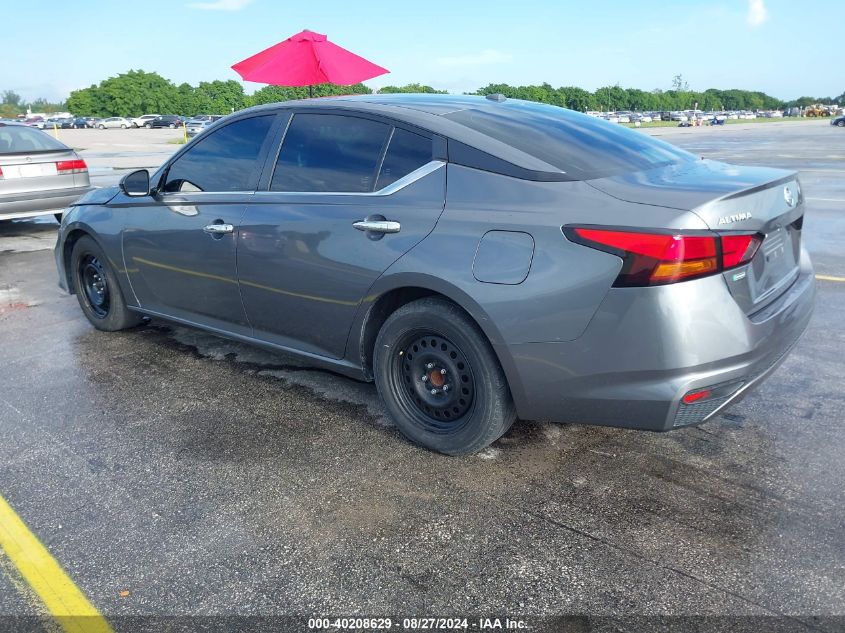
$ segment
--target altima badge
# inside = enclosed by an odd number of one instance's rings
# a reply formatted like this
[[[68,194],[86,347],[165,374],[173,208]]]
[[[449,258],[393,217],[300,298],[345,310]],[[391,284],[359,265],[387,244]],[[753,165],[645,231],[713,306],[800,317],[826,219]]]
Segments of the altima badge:
[[[730,224],[730,223],[747,220],[752,218],[752,214],[743,212],[744,213],[733,214],[729,216],[724,216],[719,218],[718,223],[720,225]]]
[[[791,207],[795,205],[795,201],[794,196],[790,188],[785,186],[783,192],[784,198],[787,204]]]

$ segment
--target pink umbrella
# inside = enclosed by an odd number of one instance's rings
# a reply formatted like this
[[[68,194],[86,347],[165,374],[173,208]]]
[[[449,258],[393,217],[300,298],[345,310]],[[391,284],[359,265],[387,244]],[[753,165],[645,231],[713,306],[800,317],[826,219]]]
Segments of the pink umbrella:
[[[311,86],[322,83],[330,83],[344,85],[354,84],[389,72],[389,71],[329,41],[325,35],[305,30],[232,66],[235,71],[245,80],[283,86]]]

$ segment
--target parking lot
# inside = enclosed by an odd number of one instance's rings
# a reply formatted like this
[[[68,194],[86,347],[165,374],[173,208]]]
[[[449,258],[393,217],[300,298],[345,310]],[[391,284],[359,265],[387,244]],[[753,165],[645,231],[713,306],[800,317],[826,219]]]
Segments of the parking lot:
[[[113,335],[95,331],[85,320],[75,300],[58,289],[52,253],[56,224],[52,218],[0,223],[0,498],[4,498],[116,630],[157,630],[196,625],[222,630],[221,616],[263,616],[269,620],[227,620],[248,630],[302,630],[311,616],[422,616],[523,617],[533,631],[564,624],[542,619],[563,614],[582,617],[552,630],[648,630],[652,624],[619,616],[737,616],[728,625],[756,630],[845,631],[845,248],[845,132],[819,121],[683,129],[657,128],[647,131],[706,158],[800,170],[808,208],[803,233],[818,273],[818,303],[811,326],[787,361],[757,391],[710,423],[665,434],[521,421],[491,448],[473,457],[449,458],[416,448],[403,439],[385,418],[373,386],[302,366],[299,361],[160,322]],[[60,132],[61,141],[81,149],[97,185],[111,184],[130,168],[157,166],[180,146],[168,142],[181,134],[171,130],[70,130]],[[52,630],[40,603],[14,567],[0,555],[0,614],[34,617],[0,621],[0,630]],[[684,619],[662,622],[687,629]]]

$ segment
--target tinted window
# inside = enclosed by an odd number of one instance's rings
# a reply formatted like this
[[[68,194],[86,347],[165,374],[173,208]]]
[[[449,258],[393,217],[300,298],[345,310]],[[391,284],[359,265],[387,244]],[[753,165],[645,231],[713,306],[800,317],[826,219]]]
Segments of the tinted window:
[[[396,128],[391,139],[381,168],[376,186],[377,190],[385,187],[431,161],[432,157],[432,141],[417,134]]]
[[[333,192],[369,192],[373,190],[376,170],[390,127],[383,123],[361,118],[338,115],[310,114],[295,114],[287,131],[277,162],[270,189],[278,191]]]
[[[9,125],[0,125],[0,154],[44,152],[68,149],[65,145],[38,129],[25,126]]]
[[[253,191],[257,185],[260,168],[257,162],[261,147],[275,116],[269,115],[236,121],[197,140],[193,146],[170,166],[166,176],[164,191],[170,192],[179,191]]]
[[[640,132],[596,118],[554,106],[514,100],[495,108],[469,109],[448,113],[445,117],[502,142],[550,164],[576,179],[596,178],[624,172],[643,170],[678,161],[695,160],[695,156]]]

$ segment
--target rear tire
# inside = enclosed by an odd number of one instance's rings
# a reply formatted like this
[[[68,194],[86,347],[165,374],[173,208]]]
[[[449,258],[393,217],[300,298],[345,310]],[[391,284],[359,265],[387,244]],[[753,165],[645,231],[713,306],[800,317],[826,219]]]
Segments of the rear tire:
[[[147,129],[150,129],[152,127],[150,123],[147,123],[143,126]]]
[[[121,129],[126,129],[126,124],[122,124],[120,125]]]
[[[143,318],[127,308],[115,272],[104,252],[91,237],[85,236],[79,239],[74,246],[71,256],[71,272],[72,284],[83,312],[94,327],[103,331],[118,331],[139,325]]]
[[[450,455],[469,454],[485,448],[505,433],[516,419],[516,413],[505,376],[492,348],[483,333],[467,314],[454,304],[442,298],[427,297],[402,306],[385,321],[377,337],[374,354],[375,383],[387,409],[400,431],[411,441],[434,451]]]
[[[105,128],[106,127],[102,124],[100,124],[99,127],[99,129],[104,130]]]

